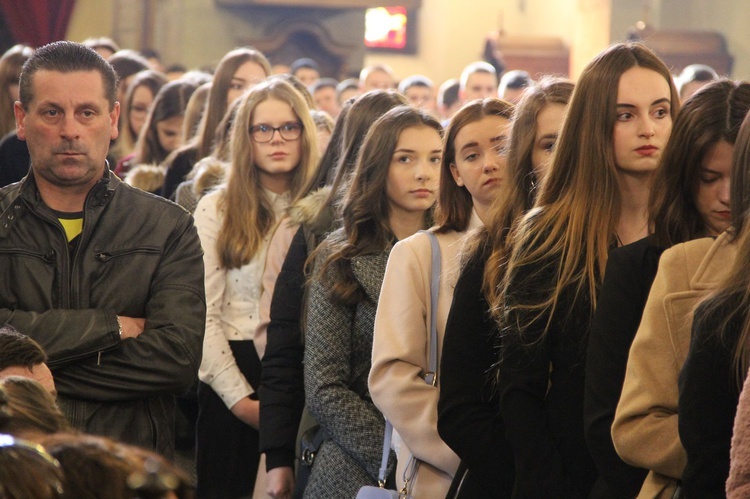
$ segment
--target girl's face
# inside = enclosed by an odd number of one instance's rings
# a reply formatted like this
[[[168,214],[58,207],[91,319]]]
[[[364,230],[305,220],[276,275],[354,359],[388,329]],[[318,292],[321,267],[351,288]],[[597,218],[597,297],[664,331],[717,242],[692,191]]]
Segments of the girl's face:
[[[184,115],[178,115],[156,123],[156,127],[158,140],[162,148],[168,153],[172,152],[180,146],[182,141],[182,128],[184,119]]]
[[[672,127],[670,86],[663,76],[652,70],[636,66],[624,72],[620,78],[617,99],[617,114],[614,130],[614,153],[616,166],[622,172],[635,175],[650,174],[656,169],[663,150],[667,143]]]
[[[466,188],[472,196],[473,205],[485,208],[489,207],[507,179],[507,145],[510,120],[497,116],[486,116],[478,120],[467,124],[458,131],[454,140],[455,159],[451,166],[451,172],[457,184]]]
[[[129,123],[134,136],[137,137],[146,120],[149,111],[154,101],[154,96],[149,88],[144,85],[142,85],[134,89],[129,111]]]
[[[253,141],[253,162],[258,170],[261,185],[273,192],[280,193],[286,192],[289,188],[295,171],[301,161],[302,153],[301,124],[298,117],[290,105],[284,101],[270,97],[255,106],[250,125],[250,134]],[[267,136],[270,130],[271,136]]]
[[[538,113],[536,123],[536,129],[531,156],[531,162],[533,170],[537,178],[542,178],[547,171],[557,140],[563,121],[566,109],[565,104],[551,103],[543,107]]]
[[[392,154],[386,182],[386,190],[391,216],[397,216],[401,214],[411,214],[428,210],[435,203],[438,190],[440,172],[441,152],[441,137],[435,129],[425,126],[415,126],[404,129],[399,135],[395,149]]]
[[[711,147],[704,158],[701,165],[695,197],[695,205],[706,226],[708,236],[717,236],[729,227],[731,221],[730,196],[730,181],[732,165],[733,145],[725,141],[720,141]]]
[[[252,61],[247,61],[238,67],[233,76],[230,82],[229,88],[227,92],[227,105],[230,105],[233,101],[239,97],[248,89],[265,79],[266,75],[262,66]]]

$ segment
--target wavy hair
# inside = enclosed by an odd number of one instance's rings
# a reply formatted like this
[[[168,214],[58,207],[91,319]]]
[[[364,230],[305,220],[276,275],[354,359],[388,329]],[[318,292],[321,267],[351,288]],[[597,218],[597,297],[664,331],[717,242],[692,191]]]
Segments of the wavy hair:
[[[353,305],[363,300],[365,296],[352,271],[351,259],[356,256],[381,252],[389,246],[394,238],[389,222],[390,210],[386,189],[386,185],[392,156],[402,130],[413,127],[428,127],[434,129],[442,138],[442,128],[439,122],[429,114],[406,105],[393,108],[384,114],[372,125],[364,140],[348,190],[343,201],[343,230],[333,233],[323,244],[330,252],[327,258],[314,270],[318,276],[323,276],[328,268],[332,267],[342,278],[330,283],[331,300],[342,305]],[[431,224],[431,209],[425,212],[425,228]],[[350,117],[355,110],[352,106]]]
[[[281,79],[271,79],[260,84],[245,93],[241,99],[231,134],[231,163],[226,182],[221,188],[223,193],[218,206],[225,209],[225,215],[217,239],[217,246],[221,264],[226,268],[238,268],[250,262],[261,246],[264,237],[269,234],[276,221],[271,203],[260,182],[257,166],[253,162],[254,143],[249,132],[254,111],[258,104],[271,98],[288,103],[302,126],[300,163],[294,171],[290,186],[290,194],[294,199],[313,174],[318,161],[318,155],[316,131],[305,100],[290,84]]]

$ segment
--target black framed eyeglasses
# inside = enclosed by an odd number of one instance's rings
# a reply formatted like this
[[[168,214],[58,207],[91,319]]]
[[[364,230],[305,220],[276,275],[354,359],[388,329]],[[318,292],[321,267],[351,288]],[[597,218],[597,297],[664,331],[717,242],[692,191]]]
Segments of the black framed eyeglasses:
[[[303,127],[301,123],[293,122],[283,124],[279,127],[271,127],[270,125],[262,124],[251,126],[249,131],[253,140],[258,143],[266,143],[272,140],[274,133],[278,131],[282,139],[291,141],[298,139],[302,133]]]

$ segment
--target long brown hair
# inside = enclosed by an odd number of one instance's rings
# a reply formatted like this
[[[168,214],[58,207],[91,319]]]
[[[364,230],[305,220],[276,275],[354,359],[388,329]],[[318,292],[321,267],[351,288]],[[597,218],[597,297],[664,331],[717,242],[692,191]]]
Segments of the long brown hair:
[[[313,173],[318,161],[318,155],[316,131],[305,100],[290,84],[280,79],[271,79],[254,87],[242,97],[232,130],[231,165],[226,183],[220,188],[222,192],[218,207],[225,208],[225,214],[217,240],[217,246],[222,266],[227,269],[238,268],[250,262],[260,248],[263,239],[271,230],[276,221],[271,204],[260,182],[253,156],[254,144],[249,131],[254,111],[258,104],[270,98],[278,99],[289,104],[302,126],[300,163],[294,172],[289,193],[294,198]]]
[[[734,145],[743,119],[750,108],[750,84],[723,79],[707,84],[686,101],[674,121],[670,139],[661,157],[660,165],[657,169],[649,202],[650,221],[654,241],[658,246],[666,247],[707,235],[706,225],[695,204],[696,191],[698,187],[702,164],[709,150],[722,140]]]
[[[138,137],[138,132],[132,129],[130,125],[130,115],[133,111],[133,100],[136,90],[141,87],[147,87],[154,99],[161,88],[168,82],[166,76],[157,71],[151,70],[145,70],[136,74],[132,82],[128,88],[124,103],[121,103],[121,116],[120,121],[121,125],[115,146],[117,150],[115,157],[123,157],[134,151]]]
[[[642,67],[659,73],[669,85],[671,104],[670,113],[673,120],[679,106],[679,98],[668,68],[651,50],[638,43],[620,43],[607,48],[588,64],[576,85],[551,165],[541,187],[535,206],[522,220],[515,234],[502,293],[493,305],[504,308],[503,315],[507,318],[512,312],[530,312],[532,322],[547,314],[546,334],[563,290],[570,289],[575,296],[588,296],[591,314],[596,306],[597,289],[603,277],[609,249],[614,241],[614,235],[620,212],[620,191],[613,147],[613,135],[617,112],[617,97],[620,78],[625,71],[634,67]],[[508,301],[508,284],[519,268],[536,264],[552,265],[555,278],[546,290],[535,290],[533,299]],[[522,332],[527,324],[515,324]]]
[[[713,293],[696,309],[694,323],[699,328],[704,320],[717,321],[719,324],[708,326],[720,335],[727,345],[731,345],[736,385],[741,388],[750,365],[750,280],[750,230],[748,230],[748,218],[750,211],[750,113],[743,120],[734,149],[731,179],[730,202],[733,215],[733,222],[727,232],[735,240],[738,247],[735,258],[726,276]],[[740,331],[733,325],[740,323]]]
[[[13,84],[19,84],[19,80],[22,67],[25,62],[33,53],[33,49],[26,45],[19,44],[12,47],[5,52],[0,59],[0,137],[2,137],[16,128],[14,109],[14,100],[8,88]]]
[[[176,117],[184,116],[188,101],[197,87],[197,83],[189,80],[180,79],[165,84],[156,95],[152,107],[140,132],[136,146],[134,164],[160,164],[166,159],[170,152],[163,148],[159,139],[157,125],[160,122]]]
[[[389,222],[390,210],[386,189],[386,184],[392,156],[402,130],[413,127],[433,127],[442,137],[442,127],[431,115],[408,106],[398,106],[385,113],[372,125],[363,142],[349,187],[343,201],[343,229],[333,233],[321,246],[329,251],[328,257],[314,269],[317,276],[323,276],[328,268],[332,267],[342,277],[334,282],[328,282],[332,300],[343,305],[354,305],[364,299],[364,293],[355,278],[351,266],[351,259],[356,256],[381,252],[391,245],[394,237]],[[425,229],[431,223],[431,209],[425,213]]]
[[[480,229],[479,240],[490,254],[486,261],[484,274],[483,289],[485,297],[490,305],[499,299],[500,287],[505,272],[512,228],[517,220],[533,205],[537,187],[540,179],[536,178],[532,162],[532,152],[536,137],[538,115],[548,104],[559,104],[567,106],[573,93],[574,83],[561,78],[545,77],[525,91],[515,110],[510,133],[511,137],[508,155],[508,170],[510,178],[506,192],[492,204],[484,229]]]
[[[194,144],[197,148],[199,159],[208,156],[212,149],[215,130],[225,113],[228,107],[227,95],[232,79],[238,68],[247,62],[254,62],[263,68],[266,76],[270,75],[270,64],[264,55],[256,49],[249,47],[241,47],[228,52],[221,60],[214,74],[205,109],[198,126]]]
[[[451,172],[451,165],[455,164],[456,158],[455,140],[457,135],[465,126],[480,120],[488,116],[494,116],[511,120],[513,115],[514,105],[495,98],[487,98],[482,100],[475,100],[462,107],[453,117],[445,133],[441,163],[440,189],[435,214],[435,220],[438,232],[456,231],[461,232],[467,228],[471,219],[473,207],[472,197],[467,188],[456,183]]]
[[[327,207],[332,205],[340,208],[341,199],[346,191],[361,147],[367,132],[375,121],[389,110],[401,105],[409,104],[404,96],[393,91],[373,90],[362,95],[355,100],[347,117],[344,125],[341,155],[338,161],[330,195],[324,203]]]

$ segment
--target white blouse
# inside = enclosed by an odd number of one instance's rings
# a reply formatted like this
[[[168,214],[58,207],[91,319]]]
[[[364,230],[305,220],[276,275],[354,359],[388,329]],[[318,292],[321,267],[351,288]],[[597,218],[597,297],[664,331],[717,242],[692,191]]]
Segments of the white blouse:
[[[249,263],[237,269],[226,269],[221,266],[217,245],[217,240],[226,209],[219,210],[218,203],[224,191],[220,189],[206,195],[199,202],[194,215],[195,223],[204,252],[205,288],[207,310],[202,362],[199,371],[200,380],[210,385],[229,408],[255,391],[239,369],[229,346],[229,341],[252,340],[259,318],[259,305],[262,289],[261,282],[272,230],[264,237],[262,245]],[[276,222],[280,220],[289,203],[290,195],[286,193],[281,195],[264,190],[272,204]]]

